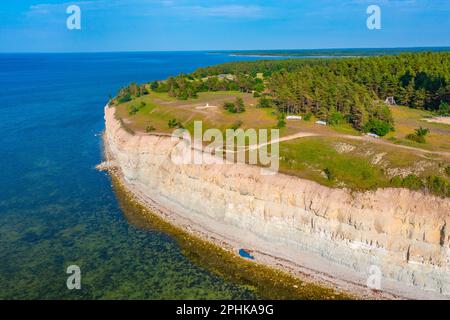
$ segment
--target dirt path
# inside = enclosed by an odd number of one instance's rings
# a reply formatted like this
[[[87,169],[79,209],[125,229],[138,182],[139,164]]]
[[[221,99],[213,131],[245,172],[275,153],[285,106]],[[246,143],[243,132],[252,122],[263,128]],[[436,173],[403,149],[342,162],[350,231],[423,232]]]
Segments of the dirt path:
[[[431,123],[436,123],[450,125],[450,117],[446,116],[448,117],[436,117],[428,119],[421,119],[424,121]]]
[[[408,146],[396,144],[391,143],[385,140],[377,138],[373,138],[368,136],[358,136],[335,133],[329,133],[325,134],[308,132],[299,132],[294,134],[279,138],[268,142],[255,145],[246,146],[245,150],[236,151],[232,150],[223,150],[227,153],[235,153],[240,152],[253,151],[274,143],[278,143],[283,142],[290,141],[302,138],[311,137],[331,137],[342,138],[357,141],[361,141],[384,145],[396,148],[413,151],[422,154],[428,154],[441,156],[446,158],[450,158],[450,152],[438,151],[432,151],[415,147]],[[172,136],[169,134],[150,133],[150,135],[167,136]],[[138,132],[137,135],[147,135],[149,134]]]
[[[385,140],[374,138],[367,136],[357,136],[338,134],[334,135],[334,134],[330,136],[332,136],[349,139],[359,141],[365,141],[378,144],[385,145],[397,148],[406,149],[404,150],[409,150],[425,154],[432,154],[446,157],[450,158],[450,152],[438,151],[432,151],[415,147],[408,146],[396,144],[391,143]]]
[[[243,150],[236,151],[232,150],[225,150],[227,149],[223,150],[228,153],[233,153],[250,151],[254,151],[263,147],[269,145],[276,143],[293,140],[301,138],[319,136],[319,135],[315,133],[305,132],[298,132],[298,133],[283,137],[277,139],[271,140],[267,142],[255,145],[252,145],[248,146]]]
[[[309,137],[328,137],[326,136],[341,138],[358,141],[363,141],[377,144],[386,145],[391,147],[414,151],[419,153],[426,154],[432,154],[450,158],[450,152],[438,151],[432,151],[415,147],[408,146],[395,144],[389,142],[384,140],[367,136],[358,136],[334,133],[324,134],[313,133],[307,132],[301,132],[294,134],[280,138],[270,142],[251,146],[250,146],[245,150],[253,150],[258,149],[269,144],[277,143],[281,142],[295,140],[300,138]]]

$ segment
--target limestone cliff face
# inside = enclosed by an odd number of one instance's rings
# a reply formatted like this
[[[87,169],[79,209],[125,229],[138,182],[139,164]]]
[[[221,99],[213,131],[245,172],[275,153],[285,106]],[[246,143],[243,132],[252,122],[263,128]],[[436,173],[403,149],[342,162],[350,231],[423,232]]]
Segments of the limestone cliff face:
[[[384,277],[418,288],[450,295],[450,199],[444,199],[404,189],[381,189],[371,192],[357,193],[342,189],[332,189],[313,182],[281,174],[270,176],[261,176],[259,168],[242,164],[232,165],[176,165],[171,160],[171,154],[177,142],[165,137],[146,135],[132,135],[124,130],[114,116],[115,109],[106,107],[105,112],[106,127],[105,142],[113,160],[127,181],[136,185],[152,199],[176,210],[182,215],[192,217],[196,222],[209,221],[223,227],[224,233],[235,230],[236,234],[226,236],[245,242],[248,235],[261,240],[261,243],[272,244],[292,252],[305,252],[318,256],[324,261],[343,267],[355,273],[365,274],[370,265],[376,265],[381,269]]]

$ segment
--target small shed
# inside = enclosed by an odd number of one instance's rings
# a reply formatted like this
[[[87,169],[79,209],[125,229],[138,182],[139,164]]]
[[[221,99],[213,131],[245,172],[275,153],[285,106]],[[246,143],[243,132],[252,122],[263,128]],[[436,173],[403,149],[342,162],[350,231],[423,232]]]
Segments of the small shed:
[[[395,100],[394,97],[390,96],[392,97],[387,97],[385,101],[386,104],[389,105],[397,105]]]

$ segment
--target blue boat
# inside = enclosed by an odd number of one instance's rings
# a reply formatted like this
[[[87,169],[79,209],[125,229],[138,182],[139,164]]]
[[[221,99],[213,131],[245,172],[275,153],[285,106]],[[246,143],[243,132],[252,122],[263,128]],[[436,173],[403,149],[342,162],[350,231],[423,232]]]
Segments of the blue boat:
[[[240,249],[239,251],[239,255],[244,258],[252,260],[255,260],[254,256],[251,255],[250,252],[244,249]]]

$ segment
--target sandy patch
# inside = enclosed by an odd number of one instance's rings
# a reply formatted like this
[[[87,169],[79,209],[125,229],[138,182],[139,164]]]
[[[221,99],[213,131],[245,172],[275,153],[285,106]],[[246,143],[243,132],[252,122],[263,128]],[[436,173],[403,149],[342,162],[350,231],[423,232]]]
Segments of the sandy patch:
[[[216,109],[219,107],[212,105],[207,105],[203,106],[199,106],[194,109],[198,110],[212,109]]]
[[[432,118],[422,119],[423,120],[430,123],[438,123],[450,125],[450,117],[436,117]]]

